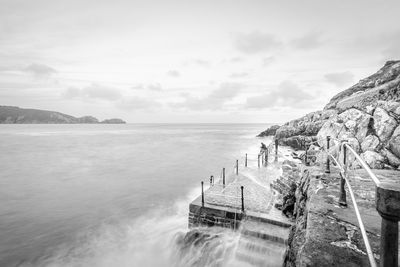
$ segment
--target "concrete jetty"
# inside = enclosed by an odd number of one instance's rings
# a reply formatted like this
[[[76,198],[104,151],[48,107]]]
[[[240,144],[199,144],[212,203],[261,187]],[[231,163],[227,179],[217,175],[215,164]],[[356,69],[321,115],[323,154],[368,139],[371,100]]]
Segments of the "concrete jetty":
[[[268,162],[259,167],[257,161],[250,161],[239,166],[239,170],[236,175],[236,170],[225,177],[225,186],[222,179],[206,185],[203,196],[201,195],[189,204],[189,228],[206,226],[211,227],[223,227],[232,229],[238,231],[240,235],[238,246],[235,253],[236,260],[244,263],[240,266],[283,266],[284,261],[287,251],[287,247],[290,230],[292,223],[282,212],[274,207],[276,197],[276,193],[269,185],[281,176],[282,172],[282,164],[283,158],[276,161],[271,157]],[[243,204],[242,201],[241,188],[243,185]]]

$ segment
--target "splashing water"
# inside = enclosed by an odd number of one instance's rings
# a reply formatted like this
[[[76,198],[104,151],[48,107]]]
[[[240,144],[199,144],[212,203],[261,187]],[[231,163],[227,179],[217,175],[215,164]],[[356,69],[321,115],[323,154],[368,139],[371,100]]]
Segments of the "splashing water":
[[[96,266],[100,267],[113,266],[212,266],[232,266],[232,257],[239,238],[239,234],[228,229],[216,228],[198,228],[188,231],[187,226],[188,202],[196,196],[197,192],[193,191],[186,199],[178,201],[171,210],[154,210],[130,223],[114,225],[104,225],[93,231],[86,232],[84,236],[79,237],[76,242],[67,247],[61,246],[50,255],[39,258],[36,262],[22,263],[20,267],[37,266],[55,267],[72,266]]]

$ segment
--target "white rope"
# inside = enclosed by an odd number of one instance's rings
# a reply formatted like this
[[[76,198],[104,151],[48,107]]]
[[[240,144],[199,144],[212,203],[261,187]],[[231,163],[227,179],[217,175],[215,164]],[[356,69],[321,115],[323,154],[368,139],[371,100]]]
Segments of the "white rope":
[[[342,166],[336,158],[323,147],[324,152],[326,152],[328,156],[332,158],[335,162],[337,166],[341,171],[343,179],[345,179],[353,204],[357,219],[363,239],[367,252],[370,264],[373,267],[377,267],[376,263],[366,231],[362,220],[356,200],[350,183],[347,176],[346,166]],[[347,146],[345,147],[350,150],[361,164],[366,166],[363,166],[371,177],[375,184],[379,184],[379,181],[366,164],[350,146],[346,142],[341,144],[340,143],[340,147],[339,156],[343,146]]]

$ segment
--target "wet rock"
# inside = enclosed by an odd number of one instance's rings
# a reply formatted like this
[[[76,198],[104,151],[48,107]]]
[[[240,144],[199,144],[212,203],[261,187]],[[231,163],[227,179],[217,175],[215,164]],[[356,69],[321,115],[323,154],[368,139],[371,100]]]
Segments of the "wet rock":
[[[375,169],[382,169],[384,166],[385,161],[384,157],[380,154],[376,152],[372,151],[367,151],[361,154],[361,158],[368,164],[370,168]]]
[[[373,135],[368,135],[365,139],[361,144],[361,149],[363,152],[368,151],[375,151],[378,147],[380,143],[379,139],[377,136]]]
[[[396,133],[399,132],[400,132],[400,125],[395,131],[395,133],[391,138],[389,142],[389,147],[390,151],[398,157],[400,157],[400,133]]]
[[[387,142],[395,129],[397,125],[397,121],[395,119],[388,115],[388,113],[383,109],[379,107],[377,107],[373,115],[374,121],[374,127],[377,135],[381,141],[382,142]]]
[[[389,164],[394,167],[397,168],[400,166],[400,158],[395,155],[388,150],[387,149],[383,149],[382,151],[382,155],[386,158]]]

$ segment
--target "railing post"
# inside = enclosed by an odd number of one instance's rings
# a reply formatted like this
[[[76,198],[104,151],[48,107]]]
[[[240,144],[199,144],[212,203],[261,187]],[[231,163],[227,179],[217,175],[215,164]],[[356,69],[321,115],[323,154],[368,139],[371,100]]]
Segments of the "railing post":
[[[264,165],[267,166],[268,164],[268,148],[264,153]]]
[[[258,154],[258,168],[260,168],[260,154]]]
[[[201,185],[201,195],[202,199],[201,197],[202,205],[203,208],[204,206],[204,193],[203,184],[204,184],[202,180]]]
[[[238,169],[239,167],[238,160],[236,160],[236,175],[238,175]]]
[[[278,139],[275,139],[275,161],[279,160],[278,159]]]
[[[345,187],[346,179],[345,181],[345,176],[347,176],[347,149],[346,144],[343,144],[343,159],[344,173],[341,172],[340,175],[341,176],[340,187],[339,205],[345,207],[347,207],[347,203]]]
[[[223,168],[223,172],[222,176],[223,180],[223,186],[225,186],[225,168]]]
[[[398,232],[399,232],[400,208],[400,186],[397,184],[382,182],[376,188],[376,208],[382,219],[381,224],[380,256],[380,267],[398,266],[398,253],[399,245],[398,241],[399,237]]]
[[[306,166],[309,166],[308,157],[308,145],[305,141],[304,143],[305,151],[305,156],[304,161]]]
[[[340,173],[341,178],[340,185],[340,189],[339,204],[340,206],[347,207],[346,193],[345,189],[345,185],[346,181],[344,177],[343,176],[348,174],[344,173]]]
[[[244,186],[241,186],[241,209],[244,214],[245,209],[244,208],[244,195],[243,190],[244,192]]]
[[[329,154],[328,155],[327,153],[326,168],[325,173],[330,173],[330,161]],[[330,145],[330,136],[328,136],[326,137],[327,145],[327,149],[328,153],[329,153]]]

